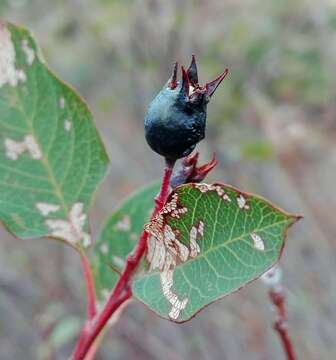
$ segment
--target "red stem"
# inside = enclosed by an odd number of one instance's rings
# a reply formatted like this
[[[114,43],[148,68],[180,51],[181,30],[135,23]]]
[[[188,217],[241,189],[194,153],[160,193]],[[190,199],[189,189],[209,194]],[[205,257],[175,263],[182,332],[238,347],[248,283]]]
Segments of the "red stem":
[[[81,264],[86,287],[87,299],[87,319],[91,320],[95,317],[96,313],[96,298],[95,293],[92,276],[88,259],[84,253],[81,253],[80,256]]]
[[[125,266],[109,298],[101,312],[93,319],[88,318],[81,331],[79,339],[72,355],[71,360],[83,360],[88,352],[91,346],[114,312],[118,309],[120,305],[130,298],[132,294],[130,283],[133,276],[147,248],[147,243],[148,233],[143,231],[135,247],[126,260]],[[175,162],[169,162],[167,161],[159,193],[155,199],[155,206],[151,215],[151,219],[157,215],[164,205],[167,199],[169,192],[169,182],[172,174],[173,168]]]
[[[287,360],[297,360],[294,352],[292,343],[289,336],[286,323],[285,297],[284,292],[282,288],[278,290],[269,290],[269,296],[272,302],[275,307],[277,313],[274,322],[274,328],[279,335],[280,340],[284,351],[287,357]]]

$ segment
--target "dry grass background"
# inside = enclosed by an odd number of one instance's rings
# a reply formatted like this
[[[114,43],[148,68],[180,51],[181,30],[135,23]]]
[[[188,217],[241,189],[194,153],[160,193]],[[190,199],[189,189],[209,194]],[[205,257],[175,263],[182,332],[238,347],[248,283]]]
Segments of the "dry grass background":
[[[207,138],[200,146],[203,160],[207,160],[213,151],[217,152],[220,163],[210,180],[221,180],[267,197],[289,211],[302,213],[306,218],[291,230],[282,261],[285,283],[288,288],[289,325],[299,359],[336,359],[336,220],[335,170],[336,166],[336,74],[336,0],[286,0],[282,1],[248,0],[205,1],[197,0],[136,0],[132,1],[94,0],[0,0],[0,16],[32,29],[53,69],[82,93],[90,105],[111,159],[110,173],[100,188],[91,215],[93,231],[96,235],[102,223],[121,199],[135,189],[160,176],[163,162],[148,149],[143,137],[143,114],[149,101],[169,75],[170,67],[175,58],[187,65],[191,53],[198,55],[201,81],[210,79],[227,65],[231,73],[217,92],[209,110]],[[22,242],[12,237],[1,227],[0,234],[0,360],[66,359],[72,348],[77,327],[85,313],[85,300],[78,259],[72,252],[56,242],[41,240]],[[235,294],[207,308],[193,320],[183,325],[176,325],[157,318],[140,304],[134,302],[124,313],[121,319],[105,339],[97,359],[204,359],[279,360],[284,357],[270,323],[271,310],[262,284],[257,281]]]

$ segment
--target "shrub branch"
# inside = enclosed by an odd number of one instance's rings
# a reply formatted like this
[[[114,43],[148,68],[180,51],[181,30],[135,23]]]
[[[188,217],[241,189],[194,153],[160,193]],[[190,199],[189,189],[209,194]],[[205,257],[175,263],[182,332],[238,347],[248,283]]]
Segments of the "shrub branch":
[[[131,280],[141,260],[145,253],[147,246],[148,233],[143,231],[135,247],[126,260],[125,266],[108,300],[100,313],[91,318],[92,312],[91,305],[93,300],[91,290],[88,293],[88,317],[83,326],[77,343],[71,358],[73,360],[83,360],[97,337],[113,314],[122,304],[132,296],[131,284]],[[155,199],[155,206],[151,215],[151,219],[155,217],[165,204],[169,193],[169,184],[175,162],[166,161],[166,165],[164,171],[160,190]],[[93,289],[92,285],[91,274],[87,262],[82,260],[84,274],[88,290]]]

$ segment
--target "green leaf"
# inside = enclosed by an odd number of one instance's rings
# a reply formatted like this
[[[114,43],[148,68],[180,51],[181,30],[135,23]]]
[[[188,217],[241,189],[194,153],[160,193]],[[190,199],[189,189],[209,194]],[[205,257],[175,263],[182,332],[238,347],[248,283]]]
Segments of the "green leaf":
[[[167,204],[159,214],[145,229],[151,234],[149,239],[147,259],[149,266],[148,272],[138,275],[133,284],[133,294],[157,314],[165,318],[178,322],[185,322],[208,304],[231,293],[260,276],[277,262],[281,254],[288,227],[300,218],[299,217],[288,214],[272,205],[263,198],[242,192],[228,185],[187,184],[177,188],[170,194]]]
[[[12,233],[21,238],[32,238],[46,236],[58,238],[76,247],[89,245],[87,213],[93,193],[106,172],[108,160],[106,153],[92,120],[92,116],[86,105],[76,92],[57,78],[47,67],[41,57],[39,49],[28,31],[11,24],[0,24],[0,218]]]
[[[160,186],[158,182],[142,189],[128,197],[120,206],[109,218],[105,224],[99,237],[94,244],[93,251],[93,255],[91,263],[94,275],[94,281],[98,298],[103,299],[105,295],[113,288],[119,276],[111,269],[122,270],[124,261],[133,248],[143,230],[144,224],[148,222],[154,204],[153,201],[155,196],[158,192]]]

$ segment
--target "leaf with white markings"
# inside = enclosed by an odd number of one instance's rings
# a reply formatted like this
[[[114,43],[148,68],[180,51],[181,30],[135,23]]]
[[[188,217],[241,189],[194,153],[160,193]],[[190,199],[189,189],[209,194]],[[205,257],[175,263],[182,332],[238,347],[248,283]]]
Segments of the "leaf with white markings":
[[[148,222],[153,205],[153,199],[159,190],[160,184],[156,183],[148,186],[129,196],[109,218],[103,228],[101,233],[95,242],[93,248],[94,253],[91,263],[94,274],[94,281],[98,298],[102,299],[114,286],[119,277],[117,273],[112,271],[112,269],[120,271],[123,269],[124,262],[127,256],[133,249],[143,230],[144,223]]]
[[[277,262],[282,252],[288,227],[297,221],[300,217],[285,213],[260,197],[242,192],[228,185],[216,184],[187,184],[176,188],[170,195],[167,203],[158,216],[145,226],[149,234],[147,259],[148,271],[139,274],[133,284],[133,294],[159,315],[177,322],[185,322],[208,304],[236,290],[260,276]]]
[[[51,236],[65,241],[74,247],[87,246],[90,242],[88,231],[87,211],[94,191],[106,172],[108,159],[92,120],[92,116],[83,100],[70,88],[62,82],[46,67],[35,42],[28,31],[8,23],[0,24],[0,218],[12,233],[21,238],[31,238],[43,236]]]

